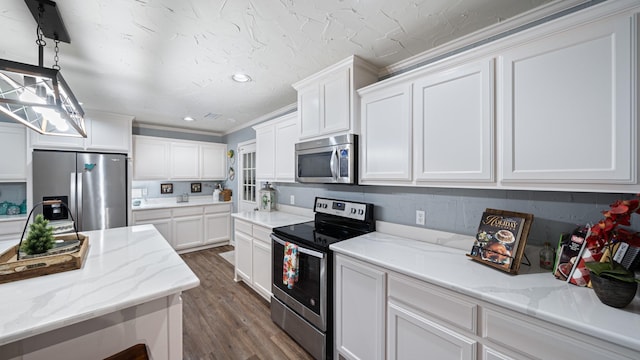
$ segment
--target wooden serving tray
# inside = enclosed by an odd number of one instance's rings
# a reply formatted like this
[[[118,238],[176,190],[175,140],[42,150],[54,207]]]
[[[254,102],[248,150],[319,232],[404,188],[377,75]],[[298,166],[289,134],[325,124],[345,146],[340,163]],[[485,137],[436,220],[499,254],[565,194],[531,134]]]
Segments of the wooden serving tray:
[[[77,269],[81,268],[86,258],[88,252],[89,240],[88,236],[80,233],[72,233],[61,235],[54,235],[54,239],[71,240],[80,239],[81,245],[78,251],[71,253],[44,256],[35,258],[17,260],[16,254],[19,245],[10,248],[0,255],[0,284],[40,276]]]

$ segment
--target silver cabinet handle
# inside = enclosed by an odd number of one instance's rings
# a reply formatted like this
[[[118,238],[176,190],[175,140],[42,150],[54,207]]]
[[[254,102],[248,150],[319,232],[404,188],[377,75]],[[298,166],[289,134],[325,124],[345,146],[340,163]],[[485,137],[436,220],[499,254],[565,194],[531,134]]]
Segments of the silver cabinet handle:
[[[305,248],[299,245],[298,246],[298,251],[301,253],[322,259],[324,258],[325,254],[317,251]],[[281,245],[285,246],[285,241],[284,241],[272,234],[271,236],[272,240]]]
[[[337,164],[338,166],[338,149],[334,149],[331,156],[330,165],[332,175],[333,179],[337,179],[338,175],[338,170],[336,167]]]

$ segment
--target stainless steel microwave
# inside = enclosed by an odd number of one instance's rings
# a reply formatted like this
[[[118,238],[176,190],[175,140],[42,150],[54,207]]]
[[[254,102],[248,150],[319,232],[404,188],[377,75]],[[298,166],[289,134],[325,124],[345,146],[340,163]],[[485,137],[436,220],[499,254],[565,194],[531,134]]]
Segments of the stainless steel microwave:
[[[347,134],[338,136],[303,142],[295,144],[295,153],[296,181],[302,183],[330,183],[353,184],[357,183],[357,136],[353,134]]]

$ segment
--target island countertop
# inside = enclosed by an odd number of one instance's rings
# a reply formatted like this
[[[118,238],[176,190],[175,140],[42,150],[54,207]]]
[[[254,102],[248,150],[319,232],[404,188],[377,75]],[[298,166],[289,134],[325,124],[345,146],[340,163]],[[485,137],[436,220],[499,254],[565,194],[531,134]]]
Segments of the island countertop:
[[[89,237],[89,248],[86,260],[81,269],[69,271],[23,280],[0,284],[0,339],[0,346],[56,329],[184,291],[199,285],[199,280],[175,251],[152,225],[142,225],[105,230],[81,232]],[[0,242],[0,253],[15,243]]]

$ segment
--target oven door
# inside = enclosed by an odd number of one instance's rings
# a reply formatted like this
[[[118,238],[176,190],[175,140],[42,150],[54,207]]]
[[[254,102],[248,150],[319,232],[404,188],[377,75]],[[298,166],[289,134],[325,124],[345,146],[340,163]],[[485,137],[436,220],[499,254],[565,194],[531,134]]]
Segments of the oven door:
[[[272,234],[272,272],[273,276],[272,293],[278,299],[323,332],[326,332],[327,292],[327,254],[302,246],[298,243],[290,241],[298,246],[298,279],[289,290],[283,279],[285,242],[289,241]]]

